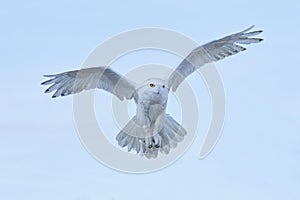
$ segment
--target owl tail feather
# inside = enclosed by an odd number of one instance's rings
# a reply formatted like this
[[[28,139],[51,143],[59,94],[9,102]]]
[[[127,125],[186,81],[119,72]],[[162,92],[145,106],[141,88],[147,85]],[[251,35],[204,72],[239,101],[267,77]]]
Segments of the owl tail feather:
[[[169,154],[170,150],[176,148],[179,142],[183,141],[184,137],[187,133],[185,129],[169,115],[166,116],[166,121],[164,126],[159,133],[153,136],[143,137],[143,132],[142,128],[136,126],[136,117],[133,117],[127,124],[118,134],[115,139],[118,141],[119,146],[123,147],[127,147],[127,152],[133,151],[142,156],[149,158],[156,158],[159,152],[165,154]]]

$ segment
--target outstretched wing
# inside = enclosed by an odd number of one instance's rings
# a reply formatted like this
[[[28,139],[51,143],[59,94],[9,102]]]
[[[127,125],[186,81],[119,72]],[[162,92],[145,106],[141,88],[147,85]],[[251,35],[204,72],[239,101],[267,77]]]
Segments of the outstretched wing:
[[[189,75],[202,66],[208,63],[214,62],[225,58],[226,57],[233,55],[246,50],[246,48],[238,44],[248,44],[261,42],[264,39],[258,38],[251,38],[254,36],[262,32],[262,30],[255,31],[249,32],[254,26],[252,26],[242,31],[208,43],[204,45],[198,47],[191,52],[179,65],[176,69],[170,76],[168,80],[168,85],[174,92],[181,82]]]
[[[81,91],[86,90],[98,88],[109,92],[117,96],[121,100],[125,99],[130,99],[133,97],[135,90],[135,85],[128,80],[124,77],[122,77],[111,69],[103,67],[97,67],[93,68],[89,68],[66,72],[58,74],[52,75],[45,75],[45,77],[49,77],[50,79],[42,83],[42,85],[51,85],[47,90],[46,88],[45,93],[49,93],[55,91],[52,97],[54,98],[60,96],[64,96],[81,92]]]

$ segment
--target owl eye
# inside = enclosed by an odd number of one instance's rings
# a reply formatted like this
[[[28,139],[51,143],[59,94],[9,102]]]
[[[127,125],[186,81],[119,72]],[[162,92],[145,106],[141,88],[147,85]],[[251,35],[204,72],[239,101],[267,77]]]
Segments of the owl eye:
[[[156,86],[152,83],[151,83],[148,85],[152,88],[154,88]]]

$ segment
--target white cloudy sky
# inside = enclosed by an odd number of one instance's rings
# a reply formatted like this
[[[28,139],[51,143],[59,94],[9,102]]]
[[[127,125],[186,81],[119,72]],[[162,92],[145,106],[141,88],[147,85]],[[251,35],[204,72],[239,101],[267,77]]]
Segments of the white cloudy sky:
[[[0,87],[1,91],[0,108],[0,198],[8,200],[23,199],[52,199],[131,199],[203,199],[210,200],[225,199],[262,200],[300,199],[300,125],[299,60],[299,15],[300,5],[298,1],[289,0],[281,2],[243,1],[232,0],[222,1],[130,1],[123,3],[115,1],[98,1],[68,0],[45,2],[32,0],[2,2],[0,7],[1,41],[0,53],[1,71]],[[80,142],[73,124],[72,98],[68,97],[54,100],[43,94],[44,88],[40,84],[43,74],[54,73],[78,68],[93,49],[106,39],[121,32],[135,28],[152,26],[171,29],[184,34],[201,43],[244,29],[253,24],[264,31],[262,37],[266,40],[258,45],[249,46],[248,51],[216,64],[225,86],[227,101],[227,116],[222,137],[213,152],[205,160],[198,160],[199,146],[209,120],[205,114],[209,112],[209,99],[204,82],[197,76],[191,76],[188,80],[198,95],[203,120],[195,143],[181,159],[170,167],[152,174],[132,175],[117,172],[101,165],[88,154]],[[122,73],[134,66],[152,62],[160,62],[175,66],[180,58],[150,51],[123,58],[112,66]],[[105,98],[111,98],[107,93],[99,92],[96,97],[100,105]],[[106,123],[106,130],[116,130],[113,124]]]

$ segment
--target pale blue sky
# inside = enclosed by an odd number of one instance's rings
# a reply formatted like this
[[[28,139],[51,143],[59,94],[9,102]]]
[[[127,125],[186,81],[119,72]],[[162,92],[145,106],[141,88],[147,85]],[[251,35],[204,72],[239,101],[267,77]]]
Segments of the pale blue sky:
[[[1,91],[0,108],[0,199],[10,200],[21,199],[40,200],[97,199],[169,199],[244,200],[291,200],[300,199],[300,136],[299,49],[299,1],[240,1],[236,0],[218,1],[130,1],[123,3],[116,1],[75,0],[47,1],[1,1],[0,12],[1,31],[0,48],[1,73],[0,86]],[[155,173],[143,175],[131,175],[120,173],[103,166],[91,157],[82,146],[74,128],[71,97],[54,100],[43,94],[44,88],[40,84],[43,74],[54,73],[78,68],[91,51],[100,43],[111,36],[130,29],[151,26],[171,29],[184,34],[201,43],[244,29],[252,24],[265,31],[261,36],[266,40],[258,45],[251,45],[247,51],[216,64],[225,85],[227,101],[227,115],[222,137],[213,152],[205,160],[198,160],[199,146],[209,120],[206,116],[209,111],[209,98],[204,83],[196,76],[191,76],[188,80],[197,93],[201,103],[203,125],[199,130],[199,136],[193,145],[181,159],[170,167]],[[139,60],[135,62],[134,56],[122,59],[113,65],[116,70],[122,72],[134,65],[152,61],[176,65],[180,60],[175,57],[149,51],[144,54],[138,53]],[[96,97],[101,102],[101,96],[111,97],[107,93],[99,92]],[[113,125],[107,124],[108,130]]]

